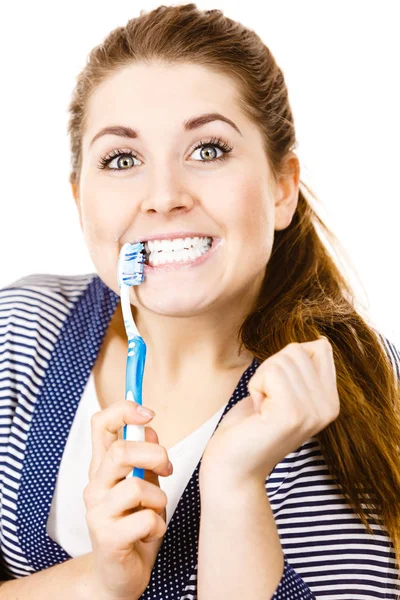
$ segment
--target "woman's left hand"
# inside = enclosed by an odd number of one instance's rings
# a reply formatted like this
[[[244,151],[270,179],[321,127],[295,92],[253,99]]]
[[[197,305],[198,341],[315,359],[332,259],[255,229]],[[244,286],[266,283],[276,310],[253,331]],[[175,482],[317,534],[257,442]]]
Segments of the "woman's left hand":
[[[200,471],[200,485],[212,479],[212,483],[241,485],[247,480],[257,480],[263,483],[276,465],[310,438],[325,428],[339,416],[340,402],[336,381],[336,373],[331,344],[327,338],[322,337],[314,341],[302,343],[291,343],[259,365],[248,385],[250,395],[237,403],[225,416],[211,438],[203,454]]]

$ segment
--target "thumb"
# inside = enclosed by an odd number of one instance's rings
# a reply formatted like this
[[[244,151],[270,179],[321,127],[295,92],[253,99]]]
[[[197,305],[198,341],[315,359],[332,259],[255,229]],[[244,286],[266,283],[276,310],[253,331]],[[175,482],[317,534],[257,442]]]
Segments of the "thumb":
[[[249,390],[249,394],[253,400],[254,408],[256,412],[261,413],[261,406],[266,397],[266,395],[262,392],[253,388]]]

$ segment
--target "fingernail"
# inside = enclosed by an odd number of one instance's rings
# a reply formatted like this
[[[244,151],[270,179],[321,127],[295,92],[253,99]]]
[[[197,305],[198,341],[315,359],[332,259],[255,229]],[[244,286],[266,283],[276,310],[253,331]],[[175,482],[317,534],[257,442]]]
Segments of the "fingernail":
[[[173,470],[173,466],[171,462],[172,461],[169,461],[168,466],[168,473],[171,474],[172,474]]]
[[[150,409],[146,408],[141,405],[140,404],[137,408],[137,411],[140,415],[148,417],[153,417],[155,416],[155,412]]]

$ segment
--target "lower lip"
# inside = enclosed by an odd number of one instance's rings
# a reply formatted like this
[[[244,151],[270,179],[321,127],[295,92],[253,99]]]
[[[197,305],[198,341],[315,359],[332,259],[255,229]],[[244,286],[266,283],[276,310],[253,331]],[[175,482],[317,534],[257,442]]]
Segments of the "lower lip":
[[[148,275],[153,274],[160,272],[167,272],[179,270],[188,270],[194,268],[203,264],[214,254],[221,244],[223,240],[220,238],[217,239],[213,238],[211,246],[209,250],[194,260],[185,262],[178,262],[166,263],[161,265],[153,266],[144,263],[144,275]]]

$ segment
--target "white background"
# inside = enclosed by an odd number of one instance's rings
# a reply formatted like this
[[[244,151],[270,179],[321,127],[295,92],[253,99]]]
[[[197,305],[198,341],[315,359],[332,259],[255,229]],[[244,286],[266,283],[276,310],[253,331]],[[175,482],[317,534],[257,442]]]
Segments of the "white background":
[[[302,179],[313,189],[323,204],[321,215],[339,238],[358,276],[346,271],[356,291],[360,310],[366,310],[366,318],[400,348],[398,251],[400,210],[399,176],[400,100],[399,81],[400,37],[398,33],[398,1],[315,0],[223,2],[216,0],[212,2],[196,2],[199,9],[220,8],[230,17],[255,30],[271,50],[284,73],[296,126]],[[91,0],[63,2],[22,0],[2,5],[0,29],[0,122],[1,128],[0,163],[1,190],[0,287],[32,273],[78,274],[95,272],[81,233],[78,216],[68,180],[70,161],[67,133],[67,108],[77,75],[84,66],[89,51],[103,40],[110,31],[145,10],[171,2],[126,1],[122,2]]]

